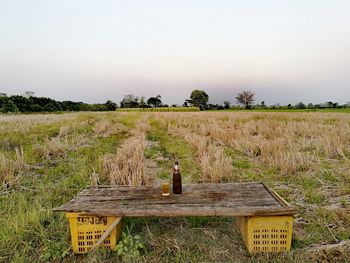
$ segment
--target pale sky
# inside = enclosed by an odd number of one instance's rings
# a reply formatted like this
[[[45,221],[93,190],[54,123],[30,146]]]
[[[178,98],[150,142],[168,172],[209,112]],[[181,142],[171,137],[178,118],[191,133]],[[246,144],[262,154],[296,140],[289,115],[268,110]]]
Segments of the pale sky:
[[[182,104],[193,89],[205,89],[213,103],[221,103],[226,99],[233,101],[236,94],[244,89],[256,92],[257,102],[294,104],[300,101],[316,103],[330,100],[342,103],[350,101],[350,0],[265,0],[256,1],[232,0],[228,1],[156,0],[109,0],[0,0],[0,92],[11,94],[21,94],[26,90],[34,91],[37,96],[46,96],[61,100],[71,100],[89,102],[105,102],[108,98],[119,103],[125,93],[148,96],[162,95],[164,102]]]

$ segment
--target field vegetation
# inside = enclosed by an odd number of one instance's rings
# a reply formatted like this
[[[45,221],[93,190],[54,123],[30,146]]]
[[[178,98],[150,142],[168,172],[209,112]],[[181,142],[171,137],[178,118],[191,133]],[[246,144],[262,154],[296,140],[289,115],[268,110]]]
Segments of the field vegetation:
[[[51,209],[67,202],[86,186],[101,184],[124,184],[129,185],[158,184],[160,180],[170,179],[171,168],[174,160],[179,160],[184,183],[262,181],[274,189],[291,204],[298,206],[299,213],[295,219],[292,252],[283,254],[272,254],[248,255],[233,218],[228,217],[216,218],[137,218],[123,220],[129,231],[124,236],[131,240],[137,236],[137,242],[142,243],[141,255],[134,261],[141,262],[324,262],[350,262],[350,115],[346,113],[318,112],[146,112],[130,112],[90,112],[42,115],[0,115],[0,261],[11,262],[114,262],[119,259],[117,252],[101,251],[77,257],[72,254],[67,220],[63,213],[54,213]]]
[[[119,112],[131,112],[135,111],[146,112],[191,112],[200,111],[200,108],[198,107],[158,107],[156,108],[120,108],[116,110]]]

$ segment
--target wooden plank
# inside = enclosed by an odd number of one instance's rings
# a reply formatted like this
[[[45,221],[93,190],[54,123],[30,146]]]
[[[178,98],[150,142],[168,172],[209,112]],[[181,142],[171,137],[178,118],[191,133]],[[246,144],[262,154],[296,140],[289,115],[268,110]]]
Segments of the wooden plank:
[[[268,187],[265,183],[262,183],[267,191],[282,205],[285,206],[290,206],[278,193],[273,190],[269,188]]]
[[[269,207],[254,207],[248,210],[243,208],[227,209],[217,209],[213,207],[207,207],[201,206],[199,207],[192,207],[191,209],[187,209],[181,208],[176,210],[170,211],[166,211],[161,209],[157,209],[154,207],[147,210],[141,209],[131,209],[121,212],[113,210],[107,209],[87,210],[83,212],[84,214],[98,216],[106,216],[129,217],[168,217],[191,216],[259,216],[288,215],[292,215],[296,213],[296,209],[284,209]]]
[[[93,246],[91,249],[91,251],[92,251],[96,249],[101,246],[101,245],[104,241],[110,234],[113,230],[118,224],[121,220],[121,217],[119,217],[115,219],[108,228],[107,228],[103,234]]]
[[[133,200],[138,199],[142,200],[149,199],[169,200],[170,197],[167,199],[161,196],[161,190],[157,188],[153,189],[151,188],[147,189],[141,188],[139,190],[135,189],[121,193],[118,188],[113,188],[108,190],[110,192],[101,191],[97,191],[93,193],[78,193],[79,200],[93,200],[97,199],[104,200],[124,200]],[[222,188],[213,190],[203,189],[196,189],[190,186],[186,187],[184,185],[184,190],[182,195],[171,195],[171,197],[175,198],[177,197],[182,199],[191,197],[193,201],[204,198],[234,198],[242,196],[247,197],[255,197],[258,201],[257,197],[262,196],[271,196],[268,192],[259,190],[255,191],[252,189],[222,189]]]
[[[231,192],[231,195],[228,195],[220,189],[216,192],[204,191],[197,193],[191,189],[187,195],[185,191],[181,196],[173,196],[173,199],[165,198],[161,197],[160,192],[155,194],[151,191],[144,193],[141,188],[140,191],[129,191],[127,195],[120,196],[118,189],[108,189],[112,192],[108,195],[104,192],[100,193],[96,192],[88,197],[86,197],[86,193],[82,194],[79,194],[78,199],[73,199],[70,204],[77,202],[82,202],[80,203],[89,202],[95,200],[99,200],[103,201],[112,200],[118,201],[119,200],[138,202],[137,200],[141,200],[141,202],[147,202],[148,199],[150,203],[151,202],[165,202],[163,203],[174,202],[175,199],[179,203],[183,203],[183,200],[189,199],[194,203],[198,202],[203,204],[203,200],[208,199],[209,202],[216,201],[234,199],[244,198],[245,199],[254,198],[257,203],[263,196],[257,195],[252,191],[250,189],[243,194],[241,193],[237,195],[237,191]],[[266,192],[264,197],[270,197]]]
[[[137,197],[139,198],[125,196],[118,196],[116,192],[116,195],[112,196],[88,196],[90,197],[80,196],[78,202],[85,202],[98,201],[102,202],[107,201],[124,202],[126,201],[136,203],[154,202],[165,203],[184,203],[188,202],[195,203],[202,203],[206,201],[214,201],[237,200],[254,200],[258,203],[260,199],[269,199],[271,203],[280,204],[278,201],[273,199],[270,194],[265,194],[255,195],[250,193],[238,194],[240,195],[235,194],[229,195],[225,193],[218,194],[214,193],[209,193],[198,196],[195,194],[188,194],[184,193],[180,196],[171,194],[169,195],[171,196],[163,197],[160,192],[158,195],[150,195],[145,198],[145,196]],[[77,202],[75,199],[71,203]],[[285,204],[281,204],[283,206]]]
[[[211,184],[195,184],[183,185],[183,193],[179,195],[170,194],[170,196],[166,197],[161,196],[161,190],[159,186],[113,186],[91,187],[83,190],[67,204],[55,209],[57,211],[81,212],[98,215],[123,216],[237,216],[262,215],[270,215],[295,214],[297,209],[288,205],[284,200],[262,183],[257,183]]]
[[[112,200],[91,200],[88,202],[82,202],[70,203],[57,209],[58,210],[72,209],[71,210],[82,208],[80,209],[85,209],[90,207],[97,208],[107,207],[113,209],[126,209],[130,206],[144,207],[149,206],[162,205],[166,209],[170,205],[174,205],[180,207],[186,207],[190,208],[196,205],[209,205],[215,207],[244,207],[263,206],[267,206],[276,207],[276,203],[272,202],[269,198],[260,198],[258,201],[253,199],[238,198],[233,200],[221,200],[214,202],[210,199],[198,200],[195,202],[191,202],[191,200],[175,200],[165,201],[151,200],[139,201],[141,200],[133,201],[127,200],[123,203]]]

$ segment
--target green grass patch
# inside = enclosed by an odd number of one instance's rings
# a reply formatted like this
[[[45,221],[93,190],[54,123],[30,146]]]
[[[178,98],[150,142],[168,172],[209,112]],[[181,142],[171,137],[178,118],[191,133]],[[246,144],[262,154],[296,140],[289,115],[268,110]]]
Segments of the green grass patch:
[[[199,166],[194,158],[194,154],[193,150],[189,144],[183,139],[179,137],[174,136],[170,136],[167,131],[166,127],[161,126],[159,122],[154,117],[150,119],[151,130],[146,139],[154,143],[145,153],[147,158],[153,158],[162,157],[161,160],[157,161],[164,173],[159,174],[165,177],[165,175],[170,173],[174,164],[175,160],[178,160],[180,164],[182,177],[184,183],[188,183],[194,180],[192,178],[198,178],[199,174]]]
[[[24,140],[20,133],[13,134],[13,139],[24,148],[26,163],[30,164],[25,175],[20,178],[20,186],[0,196],[0,261],[13,262],[65,261],[69,262],[76,261],[70,249],[70,238],[68,228],[68,221],[63,213],[54,213],[51,209],[59,206],[69,201],[83,188],[90,184],[90,175],[99,169],[99,157],[107,153],[114,153],[121,142],[128,135],[124,134],[107,137],[93,137],[91,131],[95,122],[103,116],[93,116],[85,115],[79,116],[80,120],[89,118],[88,127],[74,130],[74,135],[84,134],[89,138],[88,145],[80,147],[68,153],[66,157],[62,157],[52,160],[41,159],[35,153],[35,144],[42,142],[46,136],[57,136],[59,129],[62,125],[75,128],[76,120],[53,123],[49,126],[41,124],[35,125]],[[137,119],[136,115],[129,120],[123,121],[131,126]],[[107,116],[113,120],[117,114]],[[128,118],[127,115],[121,118]]]

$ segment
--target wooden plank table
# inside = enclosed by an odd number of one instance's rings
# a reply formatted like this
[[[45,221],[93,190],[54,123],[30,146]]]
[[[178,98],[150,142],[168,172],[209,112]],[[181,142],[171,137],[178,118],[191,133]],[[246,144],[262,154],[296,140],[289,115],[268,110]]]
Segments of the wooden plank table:
[[[238,217],[237,223],[250,253],[288,251],[291,246],[293,215],[297,213],[296,207],[291,206],[276,193],[260,182],[252,183],[206,184],[193,184],[183,185],[182,194],[176,195],[172,193],[168,196],[162,196],[161,186],[106,186],[90,187],[81,191],[77,196],[68,203],[53,210],[65,212],[70,221],[73,251],[77,253],[85,253],[94,249],[102,244],[110,233],[115,237],[108,240],[111,249],[115,248],[116,236],[119,236],[121,229],[120,221],[122,217],[149,217],[204,216],[233,216]],[[115,220],[111,223],[107,224],[108,220]],[[101,227],[105,233],[101,236]]]
[[[92,215],[127,217],[131,217],[162,216],[166,217],[183,216],[247,216],[270,215],[292,215],[296,213],[296,208],[288,205],[284,200],[262,183],[255,183],[205,184],[193,184],[183,185],[183,190],[181,195],[170,194],[169,196],[161,196],[161,186],[108,186],[90,187],[81,191],[77,196],[68,203],[55,209],[55,211],[76,212]]]

